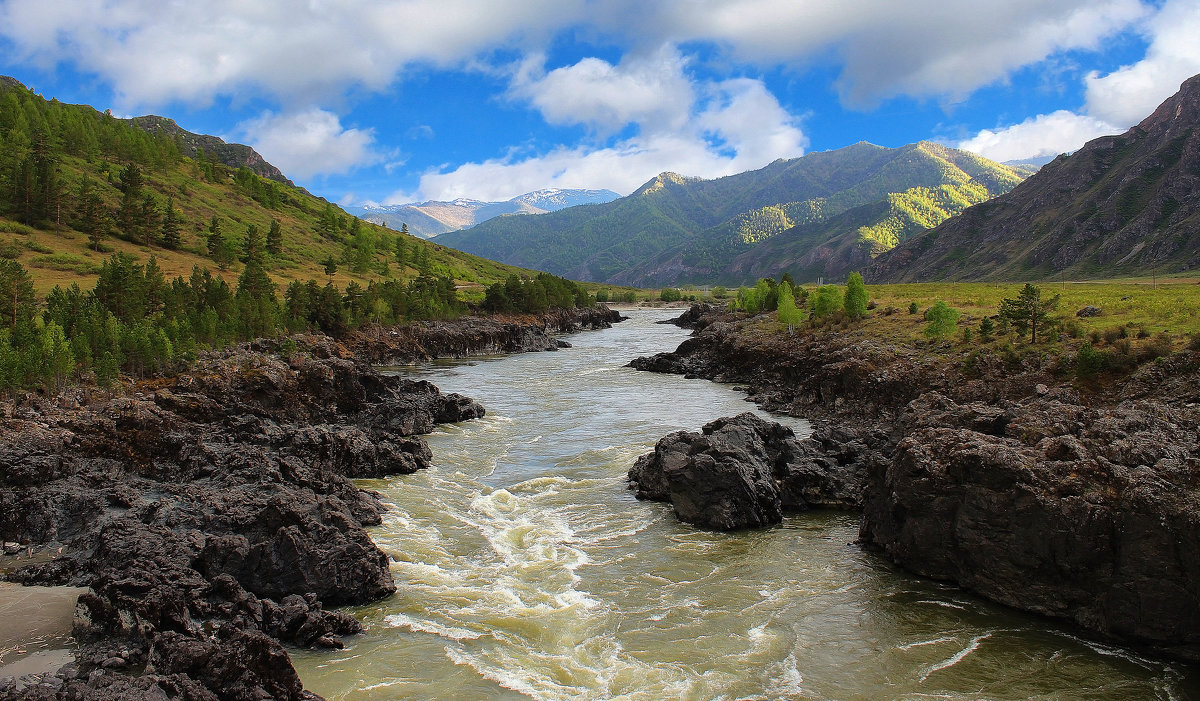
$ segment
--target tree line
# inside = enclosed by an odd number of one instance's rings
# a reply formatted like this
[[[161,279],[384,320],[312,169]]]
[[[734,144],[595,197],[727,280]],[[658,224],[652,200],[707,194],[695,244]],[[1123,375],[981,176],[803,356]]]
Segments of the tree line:
[[[392,324],[415,320],[453,318],[468,311],[449,276],[422,275],[406,283],[396,280],[361,285],[354,281],[341,291],[330,282],[322,286],[315,281],[291,282],[282,293],[266,273],[260,255],[251,255],[234,287],[205,268],[194,267],[190,276],[166,280],[153,255],[144,265],[128,254],[117,253],[106,259],[94,288],[84,291],[76,283],[67,288],[54,287],[41,307],[37,303],[30,275],[16,260],[0,260],[0,391],[36,386],[59,387],[76,376],[93,375],[98,383],[106,386],[123,371],[140,376],[166,368],[175,362],[191,360],[199,350],[281,333],[314,330],[336,335],[366,323]]]

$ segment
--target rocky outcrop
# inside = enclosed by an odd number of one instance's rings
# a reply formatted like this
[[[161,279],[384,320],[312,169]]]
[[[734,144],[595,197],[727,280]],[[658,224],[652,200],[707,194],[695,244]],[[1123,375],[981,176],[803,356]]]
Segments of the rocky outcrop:
[[[682,315],[664,321],[656,322],[662,324],[671,324],[686,329],[701,330],[717,319],[724,317],[727,313],[727,309],[708,303],[693,303]]]
[[[356,356],[380,365],[421,362],[436,358],[458,358],[527,352],[553,351],[570,345],[555,335],[590,329],[608,328],[625,318],[603,304],[584,309],[554,309],[537,316],[528,315],[468,317],[451,321],[435,321],[417,322],[397,327],[367,327],[351,332],[344,341]]]
[[[914,403],[907,409],[912,427],[896,446],[891,459],[869,471],[861,530],[863,541],[878,546],[889,559],[919,574],[952,581],[987,598],[1025,610],[1070,619],[1090,629],[1134,641],[1170,645],[1176,653],[1200,656],[1200,481],[1200,411],[1148,401],[1127,402],[1111,408],[1089,408],[1057,398],[1040,397],[978,414],[937,395]]]
[[[817,473],[807,487],[857,495],[863,506],[861,541],[912,572],[959,583],[964,588],[1016,608],[1071,620],[1086,628],[1130,642],[1155,645],[1177,655],[1200,659],[1200,440],[1200,352],[1182,351],[1152,362],[1083,396],[1064,377],[1058,359],[1037,353],[1001,358],[982,351],[967,366],[879,341],[835,333],[761,334],[731,315],[714,321],[671,353],[635,360],[632,367],[744,383],[759,404],[814,420],[817,429],[805,444],[813,457],[800,465],[838,466],[835,473]],[[815,505],[822,499],[805,493],[790,500]]]
[[[204,356],[185,373],[146,382],[130,395],[87,399],[82,390],[53,404],[42,400],[8,407],[0,432],[0,537],[40,550],[45,561],[16,569],[7,578],[23,583],[70,584],[91,588],[76,605],[75,636],[82,644],[76,663],[46,685],[21,692],[32,698],[305,698],[283,645],[341,647],[341,636],[362,631],[357,619],[325,607],[378,600],[396,591],[386,555],[375,546],[363,527],[379,523],[383,507],[374,494],[359,489],[347,479],[412,472],[428,465],[432,454],[420,435],[438,423],[482,416],[483,408],[461,395],[444,396],[432,384],[380,375],[330,338],[312,336],[293,338],[292,343],[260,342]]]
[[[685,522],[721,530],[761,527],[780,523],[785,510],[803,510],[811,505],[856,507],[863,473],[854,466],[848,469],[825,456],[818,440],[797,441],[791,429],[748,412],[729,418],[722,418],[705,425],[700,433],[681,431],[670,434],[657,442],[654,451],[639,458],[629,473],[629,485],[640,498],[671,502],[678,517]],[[831,442],[835,439],[827,435],[824,440]]]

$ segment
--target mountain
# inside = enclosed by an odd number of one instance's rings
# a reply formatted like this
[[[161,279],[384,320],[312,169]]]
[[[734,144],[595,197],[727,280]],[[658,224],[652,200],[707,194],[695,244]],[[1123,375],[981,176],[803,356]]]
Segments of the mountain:
[[[458,199],[451,201],[430,201],[413,204],[391,205],[371,205],[347,208],[349,211],[365,219],[397,230],[406,225],[409,233],[429,238],[452,231],[460,230],[499,216],[513,214],[539,214],[585,204],[599,204],[609,202],[620,197],[617,193],[607,190],[549,188],[527,193],[502,202],[487,202],[470,199]]]
[[[845,148],[772,163],[761,169],[712,180],[685,177],[663,172],[629,196],[605,204],[522,218],[503,217],[438,237],[441,243],[492,259],[554,272],[574,279],[643,286],[712,282],[736,284],[802,267],[805,278],[842,275],[852,267],[865,266],[876,254],[974,204],[1009,190],[1022,179],[1013,170],[969,153],[926,142],[891,149],[862,142]]]
[[[960,216],[917,237],[879,258],[866,275],[874,281],[981,280],[1033,280],[1062,275],[1078,278],[1177,273],[1200,268],[1200,122],[1200,75],[1186,80],[1178,92],[1137,125],[1120,135],[1096,138],[1071,155],[1056,158],[1008,194],[967,210]]]
[[[166,277],[189,276],[196,265],[234,283],[245,266],[238,260],[252,227],[263,238],[276,227],[281,239],[279,250],[266,258],[266,271],[281,289],[291,281],[332,280],[340,289],[352,282],[364,287],[373,281],[415,279],[422,270],[452,277],[459,285],[477,288],[522,271],[357,220],[332,204],[296,186],[250,147],[186,131],[168,118],[153,116],[119,119],[86,105],[73,105],[43,98],[13,78],[0,76],[0,258],[18,261],[31,274],[36,291],[43,294],[55,285],[91,288],[101,267],[112,253],[128,253],[144,263],[151,255]],[[168,203],[175,216],[177,240],[167,240],[162,234]],[[332,257],[339,269],[328,276],[324,262]],[[212,239],[209,228],[215,218],[221,234]]]
[[[1033,174],[1042,167],[1058,156],[1040,156],[1026,159],[1003,161],[1002,164],[1012,169],[1019,174],[1026,178]]]

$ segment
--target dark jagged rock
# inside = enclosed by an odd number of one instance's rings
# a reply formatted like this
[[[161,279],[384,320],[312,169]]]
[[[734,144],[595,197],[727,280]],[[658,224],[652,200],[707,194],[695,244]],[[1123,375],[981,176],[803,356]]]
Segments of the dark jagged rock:
[[[701,330],[711,323],[716,318],[724,314],[724,309],[708,303],[694,303],[685,312],[678,317],[658,322],[662,324],[672,324],[685,329]]]
[[[53,682],[28,686],[27,698],[307,698],[282,646],[341,647],[341,636],[362,631],[356,619],[323,606],[370,602],[392,594],[396,587],[385,556],[363,528],[380,522],[383,504],[346,478],[407,473],[430,465],[431,454],[421,435],[438,423],[483,416],[481,406],[460,395],[443,396],[431,383],[381,375],[328,337],[297,337],[299,348],[283,358],[276,342],[259,342],[207,355],[186,372],[145,383],[139,393],[58,406],[44,401],[9,408],[0,423],[0,538],[63,555],[15,570],[8,578],[22,583],[69,584],[91,588],[76,605],[75,636],[81,643],[76,663]],[[113,678],[145,668],[146,681],[119,681]]]
[[[1186,350],[1147,364],[1085,397],[1062,377],[1057,358],[1030,353],[1015,361],[980,352],[968,368],[851,334],[811,333],[796,337],[747,331],[732,314],[707,326],[673,352],[633,361],[631,367],[745,383],[760,405],[813,419],[817,427],[790,468],[792,474],[836,465],[843,469],[831,477],[818,472],[794,501],[821,504],[820,489],[860,499],[864,507],[861,541],[912,572],[960,583],[964,588],[1017,608],[1072,620],[1084,627],[1129,642],[1155,645],[1175,655],[1200,658],[1200,472],[1200,353]],[[787,482],[781,480],[783,502],[789,501]]]
[[[1011,606],[1073,620],[1086,627],[1133,641],[1175,645],[1175,652],[1195,656],[1200,652],[1200,518],[1200,416],[1196,411],[1149,402],[1124,403],[1112,409],[1091,409],[1042,398],[1006,407],[1004,427],[992,421],[979,422],[943,398],[943,412],[924,414],[897,446],[891,461],[871,469],[861,530],[863,540],[880,547],[889,559],[922,575],[955,581],[965,588]]]
[[[666,436],[657,443],[654,452],[640,457],[629,473],[630,486],[640,498],[671,502],[678,517],[685,522],[722,530],[762,527],[779,523],[785,509],[799,510],[814,506],[857,506],[861,470],[827,459],[813,441],[798,441],[789,427],[762,419],[751,412],[707,423],[700,433],[681,431]]]
[[[581,330],[607,328],[625,318],[604,304],[585,309],[554,309],[537,316],[529,315],[469,317],[452,321],[435,321],[419,322],[396,328],[370,327],[352,332],[345,341],[357,356],[378,364],[403,364],[426,361],[435,358],[458,358],[527,352],[553,351],[570,345],[554,336],[563,333],[573,333]]]

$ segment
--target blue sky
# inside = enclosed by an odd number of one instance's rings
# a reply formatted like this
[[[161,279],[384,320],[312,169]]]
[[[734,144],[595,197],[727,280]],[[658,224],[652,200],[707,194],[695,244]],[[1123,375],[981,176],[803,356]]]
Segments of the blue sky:
[[[45,95],[130,116],[151,113],[172,117],[184,128],[251,145],[300,185],[341,204],[402,202],[463,197],[497,201],[545,187],[609,188],[625,195],[661,171],[712,178],[863,140],[892,147],[928,138],[1005,161],[1073,150],[1095,136],[1123,131],[1147,115],[1200,68],[1200,0],[849,0],[839,3],[792,0],[212,0],[0,0],[0,69]]]

